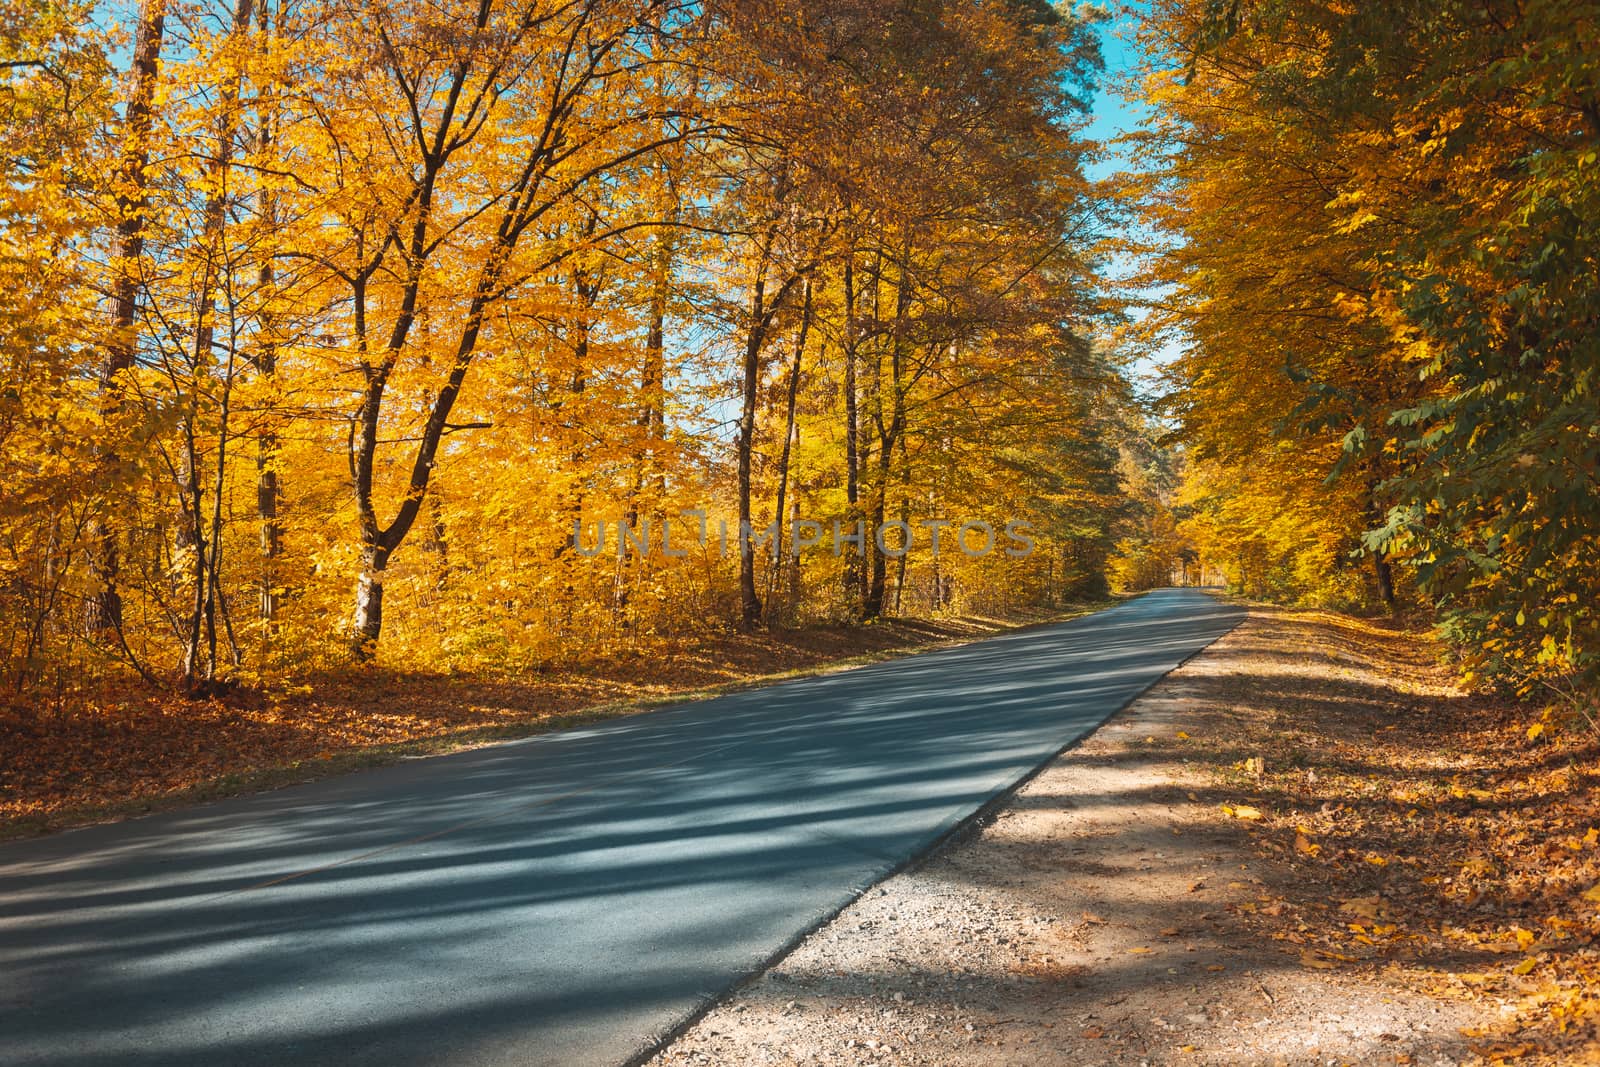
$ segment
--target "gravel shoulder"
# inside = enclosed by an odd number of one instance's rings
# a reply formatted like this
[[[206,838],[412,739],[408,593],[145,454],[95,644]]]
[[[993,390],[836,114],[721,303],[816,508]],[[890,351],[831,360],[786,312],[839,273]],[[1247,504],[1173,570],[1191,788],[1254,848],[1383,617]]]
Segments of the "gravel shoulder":
[[[1495,1003],[1431,992],[1423,977],[1438,975],[1401,955],[1360,960],[1309,947],[1294,901],[1306,891],[1294,866],[1253,848],[1249,819],[1224,810],[1226,768],[1191,739],[1232,735],[1239,686],[1285,700],[1306,670],[1303,650],[1275,640],[1275,614],[1255,611],[1246,623],[1174,673],[1032,779],[988,819],[913,867],[873,888],[766,972],[715,1007],[650,1061],[653,1065],[862,1064],[998,1065],[1003,1064],[1454,1064],[1478,1059],[1464,1034],[1495,1030],[1509,1009]]]

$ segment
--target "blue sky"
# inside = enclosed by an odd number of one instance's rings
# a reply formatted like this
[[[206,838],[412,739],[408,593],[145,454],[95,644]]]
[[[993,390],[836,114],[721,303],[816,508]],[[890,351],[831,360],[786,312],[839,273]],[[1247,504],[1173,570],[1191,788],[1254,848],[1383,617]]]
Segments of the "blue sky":
[[[1091,123],[1087,131],[1088,137],[1106,142],[1137,126],[1150,111],[1142,102],[1126,100],[1119,91],[1145,61],[1133,38],[1141,12],[1148,4],[1136,2],[1118,5],[1112,17],[1100,27],[1099,33],[1105,69],[1094,103]],[[1126,167],[1126,160],[1114,155],[1088,168],[1091,177],[1099,178]]]
[[[1134,0],[1115,6],[1113,16],[1098,28],[1105,67],[1093,105],[1087,137],[1106,144],[1106,154],[1085,169],[1091,179],[1101,179],[1133,165],[1126,153],[1109,143],[1123,133],[1136,129],[1148,119],[1152,111],[1139,99],[1128,99],[1137,89],[1136,76],[1147,61],[1134,39],[1139,20],[1148,6],[1148,0]],[[1181,339],[1173,338],[1156,351],[1136,360],[1130,369],[1137,378],[1151,375],[1163,364],[1175,358],[1181,350]],[[1109,265],[1114,286],[1116,277],[1131,271],[1133,264],[1116,256]],[[1140,317],[1138,310],[1131,310],[1134,317]]]

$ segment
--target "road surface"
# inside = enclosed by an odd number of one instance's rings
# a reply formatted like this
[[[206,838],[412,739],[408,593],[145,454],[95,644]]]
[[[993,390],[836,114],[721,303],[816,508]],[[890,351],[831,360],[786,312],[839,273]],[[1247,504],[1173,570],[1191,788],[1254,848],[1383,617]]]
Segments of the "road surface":
[[[1163,590],[1081,619],[843,672],[146,818],[0,846],[0,1064],[327,1064],[619,1065],[642,1053],[706,1003],[945,834],[1241,619],[1243,613],[1194,590]]]

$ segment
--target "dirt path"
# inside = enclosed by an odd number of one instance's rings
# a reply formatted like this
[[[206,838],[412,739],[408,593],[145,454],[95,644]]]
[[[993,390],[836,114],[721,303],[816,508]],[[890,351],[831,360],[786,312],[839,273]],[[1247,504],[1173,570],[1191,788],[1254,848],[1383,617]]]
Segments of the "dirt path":
[[[1290,848],[1273,850],[1296,799],[1251,756],[1264,729],[1307,749],[1294,768],[1300,804],[1312,804],[1319,754],[1344,756],[1337,735],[1371,736],[1399,706],[1454,698],[1424,655],[1407,653],[1405,637],[1349,640],[1334,617],[1257,612],[1238,630],[1184,667],[1026,785],[992,821],[860,899],[766,974],[708,1014],[651,1062],[659,1065],[832,1064],[1454,1064],[1495,1056],[1481,1036],[1513,1031],[1515,998],[1479,988],[1470,996],[1453,995],[1445,981],[1481,961],[1407,936],[1384,896],[1389,861],[1374,854],[1342,868],[1309,832],[1289,826]]]

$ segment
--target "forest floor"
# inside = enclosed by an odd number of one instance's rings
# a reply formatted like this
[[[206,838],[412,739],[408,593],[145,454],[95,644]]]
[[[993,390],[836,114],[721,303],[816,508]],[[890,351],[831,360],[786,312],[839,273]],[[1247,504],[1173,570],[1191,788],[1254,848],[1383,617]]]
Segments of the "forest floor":
[[[1533,731],[1538,713],[1456,691],[1424,635],[1324,613],[1255,608],[1246,622],[1044,769],[987,820],[868,893],[666,1046],[651,1066],[788,1064],[925,1065],[1274,1064],[1600,1063],[1600,747],[1584,729]]]
[[[918,652],[1088,613],[1107,602],[1047,613],[1035,612],[992,618],[895,619],[864,626],[701,634],[622,649],[603,662],[562,665],[524,677],[479,677],[402,671],[381,666],[308,679],[293,692],[275,694],[244,690],[217,699],[188,700],[138,684],[107,684],[98,692],[0,703],[0,841],[297,783],[422,755],[444,752],[641,711],[661,705]]]

